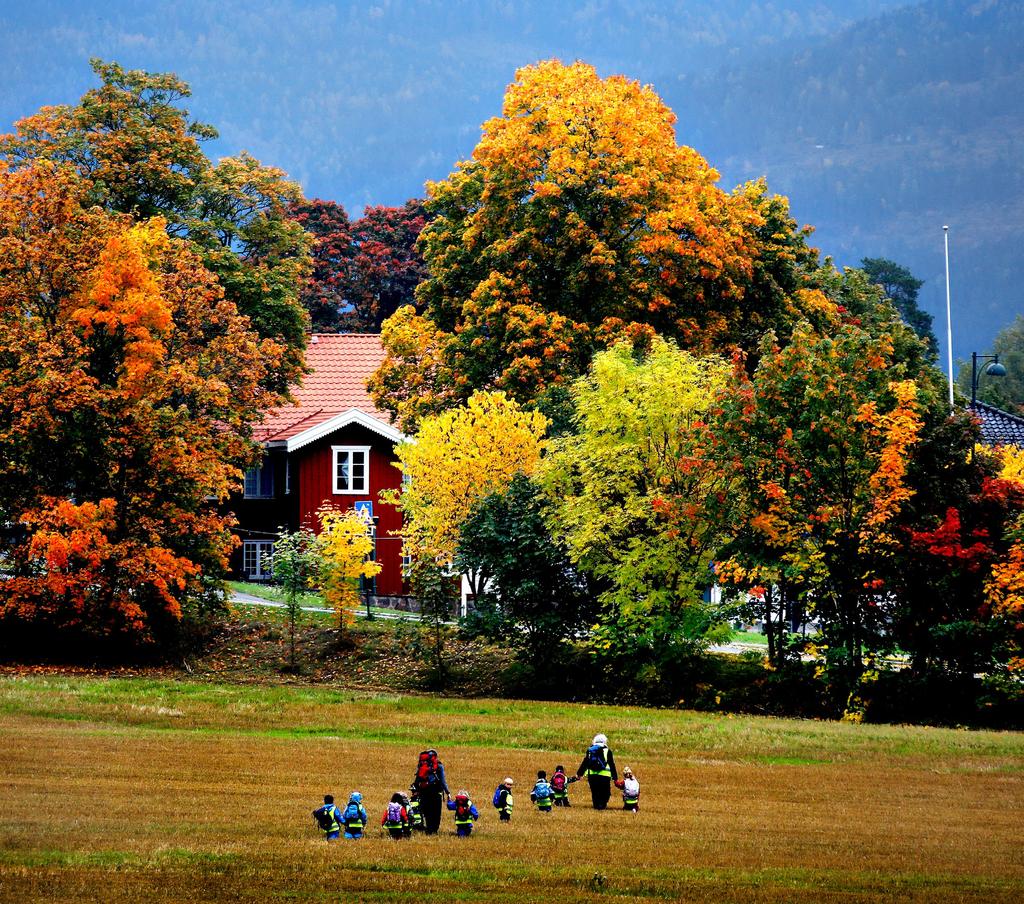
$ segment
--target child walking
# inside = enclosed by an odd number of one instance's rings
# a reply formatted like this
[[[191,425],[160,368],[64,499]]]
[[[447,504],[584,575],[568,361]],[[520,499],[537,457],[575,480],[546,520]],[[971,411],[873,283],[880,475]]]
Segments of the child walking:
[[[425,831],[425,822],[420,807],[420,803],[418,791],[413,787],[411,791],[408,807],[408,812],[411,828],[413,831]]]
[[[639,807],[640,787],[639,783],[632,771],[628,766],[623,769],[623,777],[620,781],[616,782],[616,786],[621,789],[623,800],[623,809],[627,811],[638,812]]]
[[[553,805],[559,807],[569,807],[571,806],[568,796],[568,786],[579,779],[574,775],[570,777],[566,773],[563,765],[558,765],[555,770],[551,778],[551,783],[553,794]]]
[[[411,825],[409,819],[407,805],[407,798],[400,792],[395,792],[382,815],[381,824],[388,832],[391,838],[396,839],[411,837]]]
[[[513,779],[510,777],[506,777],[501,784],[498,785],[494,793],[492,802],[494,806],[499,812],[499,817],[500,821],[508,822],[511,821],[513,805],[514,805],[512,793]]]
[[[554,794],[551,784],[547,781],[546,770],[539,770],[537,780],[530,796],[532,801],[537,805],[538,811],[550,814],[552,809]]]
[[[454,815],[457,836],[464,837],[471,835],[475,821],[479,818],[479,813],[465,789],[460,789],[454,800],[448,800],[446,805],[448,809],[454,811]]]
[[[334,803],[333,795],[325,794],[323,805],[312,812],[312,816],[325,835],[325,840],[329,841],[339,839],[342,822],[342,814]]]
[[[360,792],[354,790],[342,815],[341,821],[344,827],[344,839],[358,839],[363,837],[363,833],[368,821],[368,815],[362,803],[362,796]]]

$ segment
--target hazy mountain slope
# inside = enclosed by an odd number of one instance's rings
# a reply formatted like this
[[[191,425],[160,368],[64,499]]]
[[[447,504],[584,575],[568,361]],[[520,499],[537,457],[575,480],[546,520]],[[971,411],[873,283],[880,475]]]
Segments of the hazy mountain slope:
[[[89,56],[118,60],[126,66],[175,71],[194,86],[193,111],[222,130],[216,152],[233,153],[243,148],[288,170],[310,193],[336,199],[357,210],[363,203],[398,203],[422,191],[423,180],[443,178],[475,145],[481,122],[500,112],[501,95],[518,67],[552,56],[590,61],[604,73],[622,72],[647,81],[667,68],[674,75],[748,58],[751,53],[830,33],[858,19],[901,5],[907,0],[805,0],[751,3],[746,0],[529,0],[372,0],[366,3],[315,0],[153,0],[145,4],[124,1],[0,0],[0,58],[6,62],[0,97],[0,128],[44,104],[75,100],[90,83]]]
[[[682,76],[665,94],[680,113],[680,137],[708,154],[731,183],[767,173],[773,188],[790,196],[798,217],[818,226],[817,243],[845,263],[857,263],[862,256],[887,256],[907,265],[926,283],[921,296],[923,306],[936,316],[936,332],[945,337],[942,224],[950,224],[955,354],[962,357],[988,346],[996,330],[1023,310],[1021,243],[1024,219],[1024,3],[933,1],[857,24],[802,51],[766,56],[756,64],[695,76]]]

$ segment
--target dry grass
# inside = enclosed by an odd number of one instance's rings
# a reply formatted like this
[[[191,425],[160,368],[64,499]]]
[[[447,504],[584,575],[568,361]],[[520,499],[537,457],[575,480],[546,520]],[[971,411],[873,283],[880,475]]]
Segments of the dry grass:
[[[1024,795],[1024,737],[1017,734],[802,722],[622,708],[351,694],[323,688],[261,688],[148,679],[6,678],[0,681],[0,901],[183,901],[284,900],[531,901],[662,900],[784,902],[958,901],[1019,902],[1024,894],[1024,860],[1019,841]],[[360,843],[323,844],[308,815],[322,793],[362,789],[376,818],[388,795],[410,779],[416,752],[427,743],[440,746],[453,784],[470,787],[483,813],[477,835],[393,842],[372,832]],[[585,808],[586,789],[573,785],[574,809],[543,816],[530,810],[525,792],[536,769],[575,765],[589,736],[600,729],[610,736],[620,765],[632,764],[644,785],[641,816]],[[516,777],[520,792],[513,824],[500,826],[489,801],[494,785],[507,772]]]

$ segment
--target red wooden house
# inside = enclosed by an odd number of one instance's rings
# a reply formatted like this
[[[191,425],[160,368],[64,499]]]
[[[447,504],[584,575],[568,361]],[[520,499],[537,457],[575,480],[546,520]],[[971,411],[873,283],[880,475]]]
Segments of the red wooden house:
[[[262,467],[246,472],[243,496],[233,504],[242,545],[236,554],[235,572],[245,580],[269,579],[269,561],[274,539],[281,529],[295,530],[300,526],[318,530],[317,510],[327,504],[343,509],[370,506],[375,526],[375,556],[383,568],[375,579],[374,593],[381,596],[400,595],[404,592],[401,544],[402,517],[394,506],[380,503],[380,490],[401,488],[402,475],[396,465],[395,445],[406,437],[377,409],[366,391],[366,381],[385,357],[378,334],[313,334],[305,355],[310,370],[301,387],[293,388],[295,403],[272,412],[256,433],[265,450]]]

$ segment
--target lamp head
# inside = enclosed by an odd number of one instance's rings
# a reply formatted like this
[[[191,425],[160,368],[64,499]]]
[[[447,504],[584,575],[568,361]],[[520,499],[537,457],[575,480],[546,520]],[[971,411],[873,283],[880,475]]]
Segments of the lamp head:
[[[1006,368],[999,362],[994,362],[988,366],[987,371],[988,375],[995,377],[1005,377],[1007,374]]]

